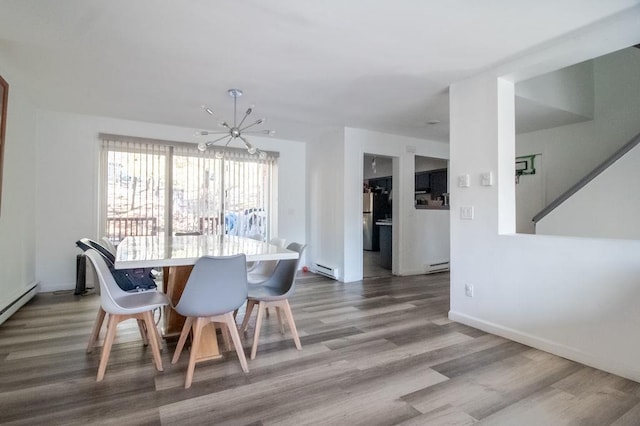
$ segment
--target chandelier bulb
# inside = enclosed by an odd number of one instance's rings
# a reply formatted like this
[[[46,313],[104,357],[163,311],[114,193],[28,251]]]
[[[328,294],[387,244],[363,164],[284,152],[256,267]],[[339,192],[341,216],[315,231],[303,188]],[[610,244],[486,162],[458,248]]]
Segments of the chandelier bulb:
[[[267,153],[263,151],[260,151],[259,156],[259,158],[263,160],[267,158]]]
[[[247,149],[248,153],[252,155],[256,153],[257,151],[257,149],[256,148],[252,146],[253,147],[251,147]]]
[[[222,151],[216,151],[215,154],[214,153],[216,159],[222,159],[224,156],[224,152]]]
[[[213,116],[214,114],[213,110],[209,107],[205,105],[202,105],[202,107],[208,114]]]
[[[246,111],[246,115],[250,115],[252,113],[254,106],[255,105],[251,105]]]
[[[197,147],[199,151],[203,152],[207,150],[208,146],[207,147],[207,143],[203,142],[201,143],[199,143]]]

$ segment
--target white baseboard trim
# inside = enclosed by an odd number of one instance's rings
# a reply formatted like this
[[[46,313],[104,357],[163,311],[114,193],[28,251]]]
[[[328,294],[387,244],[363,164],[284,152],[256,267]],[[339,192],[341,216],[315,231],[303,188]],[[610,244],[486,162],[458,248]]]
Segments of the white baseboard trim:
[[[7,306],[0,310],[0,325],[4,322],[12,315],[21,307],[34,297],[38,290],[38,282],[31,284],[25,292]]]
[[[564,345],[507,327],[503,326],[450,310],[448,315],[449,319],[481,330],[492,334],[497,335],[534,348],[604,371],[627,378],[640,383],[640,371],[637,366],[627,365],[623,365],[619,363],[613,364],[610,359],[600,357],[589,354],[575,348]]]
[[[72,285],[67,283],[52,283],[54,284],[48,283],[50,284],[40,284],[38,288],[38,293],[43,293],[61,291],[69,291],[73,292],[75,288],[75,284]]]

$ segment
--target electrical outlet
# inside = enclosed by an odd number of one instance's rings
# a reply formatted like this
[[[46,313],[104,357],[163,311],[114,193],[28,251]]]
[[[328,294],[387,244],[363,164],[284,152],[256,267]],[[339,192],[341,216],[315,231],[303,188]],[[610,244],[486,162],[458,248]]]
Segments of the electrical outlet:
[[[474,286],[471,284],[466,284],[465,287],[465,295],[468,297],[473,297],[474,295]]]

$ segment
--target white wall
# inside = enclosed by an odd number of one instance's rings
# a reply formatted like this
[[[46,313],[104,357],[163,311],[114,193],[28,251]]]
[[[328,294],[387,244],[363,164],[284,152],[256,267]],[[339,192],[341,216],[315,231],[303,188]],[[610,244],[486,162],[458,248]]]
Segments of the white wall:
[[[309,245],[307,256],[309,264],[318,263],[339,269],[340,277],[344,272],[344,213],[344,129],[336,129],[327,132],[318,140],[308,144],[307,149],[308,209],[308,224]],[[362,173],[360,179],[360,191],[362,191]]]
[[[11,72],[0,55],[0,75],[9,83],[9,96],[7,108],[7,119],[0,213],[0,311],[23,294],[36,283],[35,272],[35,247],[36,223],[35,219],[36,163],[36,111],[27,95],[18,73]]]
[[[98,136],[101,132],[188,142],[193,140],[193,129],[99,117],[47,111],[42,111],[39,118],[38,155],[36,166],[37,195],[36,215],[37,231],[36,235],[37,279],[41,281],[42,291],[73,288],[75,284],[75,255],[80,252],[75,247],[75,241],[83,236],[98,238],[98,177],[96,171],[98,166],[99,142]],[[306,242],[305,225],[306,206],[305,195],[305,143],[266,138],[254,138],[257,147],[280,152],[278,190],[278,235],[290,241]]]
[[[427,171],[448,168],[448,161],[446,160],[433,158],[431,157],[427,157],[416,155],[415,158],[415,172]]]
[[[384,177],[392,176],[393,172],[393,163],[391,158],[389,158],[378,156],[365,155],[363,159],[363,169],[364,179],[372,179]],[[371,165],[371,161],[375,158],[376,162],[376,167],[375,174]]]
[[[593,117],[594,109],[594,74],[592,61],[587,61],[520,82],[516,86],[516,95],[536,103],[587,117]]]
[[[469,188],[451,187],[451,305],[450,318],[577,361],[636,380],[640,380],[637,356],[640,351],[640,340],[634,338],[640,328],[640,311],[637,307],[640,291],[638,284],[640,241],[619,240],[514,234],[514,149],[513,83],[495,78],[500,71],[514,76],[527,74],[518,72],[522,67],[539,69],[545,66],[551,69],[597,56],[640,40],[640,29],[637,25],[640,7],[627,13],[575,35],[517,61],[472,79],[454,84],[450,89],[451,153],[450,169],[453,182],[459,174],[469,173],[473,178],[488,170],[497,171],[496,184],[491,187],[473,186]],[[475,220],[461,220],[457,213],[461,206],[475,206]],[[475,296],[471,298],[465,296],[465,284],[474,284]]]
[[[517,135],[516,155],[542,154],[545,162],[545,205],[547,205],[592,170],[640,131],[640,81],[637,74],[640,69],[640,49],[628,48],[594,59],[595,103],[594,120]]]
[[[345,282],[361,280],[363,260],[362,245],[362,191],[361,182],[363,174],[362,161],[364,153],[383,155],[394,158],[393,169],[394,173],[392,210],[393,222],[393,273],[399,275],[411,275],[425,272],[425,266],[430,260],[424,257],[416,256],[416,253],[427,254],[434,252],[428,249],[429,243],[418,236],[416,230],[425,228],[423,221],[427,219],[429,214],[414,209],[415,155],[447,159],[449,154],[449,145],[444,143],[386,134],[360,129],[346,128],[344,140],[345,151],[344,204],[345,227],[344,232],[345,273],[343,278]]]
[[[640,192],[636,186],[640,181],[640,145],[633,149],[546,216],[536,226],[536,233],[547,235],[585,236],[597,238],[616,238],[640,240]]]
[[[439,252],[430,247],[434,242],[423,239],[423,235],[429,227],[423,224],[431,212],[419,211],[414,208],[415,155],[447,159],[449,153],[448,144],[380,133],[361,129],[345,128],[327,132],[322,138],[309,144],[307,150],[307,167],[309,186],[309,217],[310,255],[309,262],[317,262],[339,269],[341,282],[361,281],[363,272],[362,233],[362,195],[363,157],[365,153],[392,157],[393,179],[393,273],[400,275],[425,273],[427,260],[419,255]],[[416,152],[408,152],[408,147]],[[448,244],[444,250],[448,253]]]

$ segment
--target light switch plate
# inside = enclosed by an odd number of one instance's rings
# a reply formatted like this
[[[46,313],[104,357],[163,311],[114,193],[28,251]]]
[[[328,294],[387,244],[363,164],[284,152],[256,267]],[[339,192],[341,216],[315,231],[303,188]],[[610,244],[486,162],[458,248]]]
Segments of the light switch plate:
[[[474,207],[472,206],[461,206],[460,209],[460,218],[463,220],[473,220],[474,216]]]
[[[493,184],[493,176],[492,172],[481,173],[481,185],[484,186],[492,186]]]
[[[469,174],[466,174],[458,176],[458,187],[470,187],[470,178]]]

